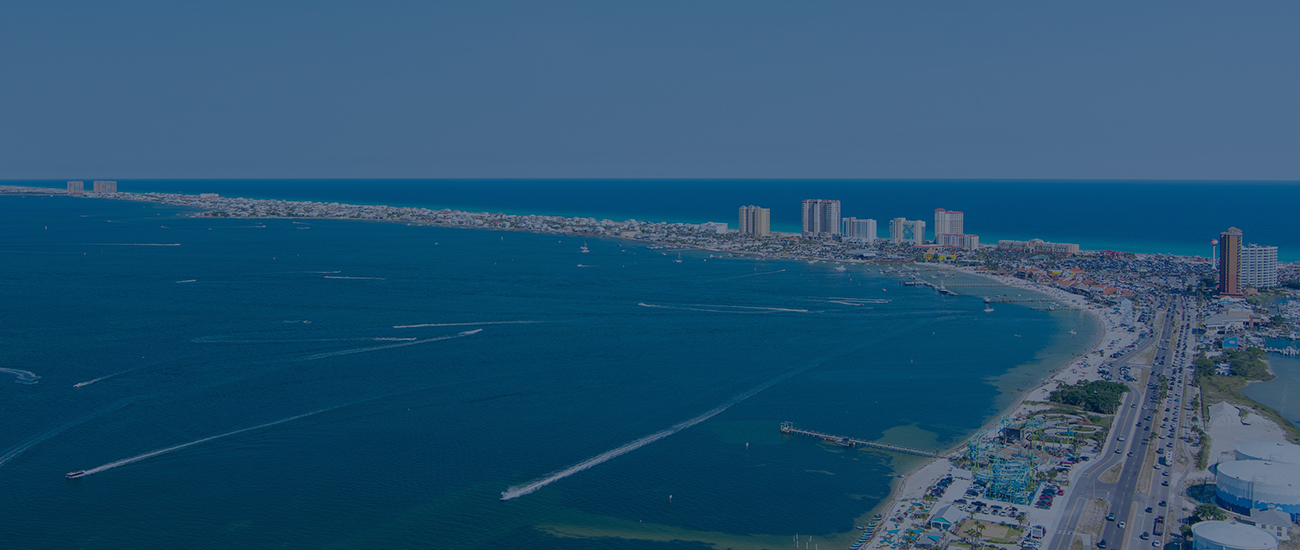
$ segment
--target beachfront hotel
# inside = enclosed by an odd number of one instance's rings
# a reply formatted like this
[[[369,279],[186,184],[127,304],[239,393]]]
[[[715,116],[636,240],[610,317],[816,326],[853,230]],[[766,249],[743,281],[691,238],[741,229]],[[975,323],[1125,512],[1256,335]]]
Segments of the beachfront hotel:
[[[802,234],[806,237],[827,237],[840,234],[841,204],[839,200],[807,199],[802,202]]]
[[[1220,252],[1219,267],[1219,294],[1225,296],[1241,296],[1242,292],[1239,279],[1241,266],[1242,232],[1234,226],[1221,233],[1219,241]]]
[[[873,219],[859,219],[855,217],[850,217],[842,219],[841,226],[841,232],[844,239],[867,244],[873,244],[877,237],[877,221]]]
[[[770,236],[770,209],[750,205],[748,206],[743,206],[739,208],[739,221],[738,230],[740,234],[760,236]]]
[[[918,246],[924,244],[925,228],[925,222],[920,220],[910,220],[900,217],[890,221],[890,240],[891,244],[908,244]]]
[[[1244,287],[1267,288],[1278,286],[1277,265],[1277,247],[1252,244],[1241,248],[1239,282]]]
[[[964,233],[964,213],[960,211],[948,211],[942,208],[937,208],[934,214],[935,218],[934,225],[935,238],[936,242],[940,241],[940,235],[950,234],[959,235]]]
[[[1044,253],[1074,254],[1078,253],[1080,249],[1078,244],[1068,243],[1055,243],[1044,241],[1040,239],[1034,239],[1027,241],[1001,240],[997,241],[999,250],[1024,251],[1028,251]]]
[[[93,182],[93,188],[94,192],[111,193],[117,193],[117,182],[110,180],[97,180]]]
[[[84,181],[67,181],[67,192],[72,195],[82,195],[84,192]]]

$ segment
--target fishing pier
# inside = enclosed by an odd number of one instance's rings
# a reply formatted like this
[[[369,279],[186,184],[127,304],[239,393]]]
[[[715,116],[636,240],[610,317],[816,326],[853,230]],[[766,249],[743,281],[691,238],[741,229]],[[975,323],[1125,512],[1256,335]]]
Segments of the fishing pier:
[[[816,438],[840,446],[850,448],[863,447],[892,452],[932,458],[940,458],[944,455],[933,452],[851,438],[795,428],[792,422],[781,422],[780,429],[782,433],[788,435],[796,435]]]

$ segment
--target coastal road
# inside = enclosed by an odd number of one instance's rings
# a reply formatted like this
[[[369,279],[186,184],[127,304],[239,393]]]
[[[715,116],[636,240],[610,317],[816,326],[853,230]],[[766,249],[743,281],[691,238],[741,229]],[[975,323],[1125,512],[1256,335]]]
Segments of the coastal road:
[[[1153,412],[1151,400],[1158,392],[1158,381],[1155,390],[1150,385],[1169,365],[1169,343],[1174,333],[1173,323],[1178,307],[1172,299],[1167,303],[1165,320],[1157,334],[1147,345],[1157,346],[1147,385],[1129,392],[1113,420],[1108,443],[1097,460],[1072,487],[1063,512],[1063,516],[1054,533],[1054,540],[1046,546],[1050,550],[1068,550],[1088,498],[1103,498],[1111,503],[1110,511],[1115,514],[1116,521],[1105,521],[1102,537],[1113,549],[1126,539],[1125,532],[1134,527],[1118,528],[1119,521],[1127,521],[1133,509],[1138,480],[1148,446],[1138,443],[1147,432],[1141,429],[1140,419]],[[1102,483],[1099,477],[1117,464],[1124,464],[1120,478],[1117,483]],[[1127,363],[1138,356],[1148,346],[1143,346],[1117,359],[1115,363]],[[1117,441],[1121,435],[1126,441]]]

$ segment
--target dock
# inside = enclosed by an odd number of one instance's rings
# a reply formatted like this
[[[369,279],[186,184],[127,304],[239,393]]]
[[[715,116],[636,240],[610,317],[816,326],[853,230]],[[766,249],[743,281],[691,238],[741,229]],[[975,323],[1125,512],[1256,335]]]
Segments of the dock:
[[[795,428],[792,422],[781,422],[780,429],[783,434],[811,437],[840,446],[850,448],[863,447],[904,454],[933,458],[940,458],[944,456],[933,452],[899,446],[867,441],[853,438],[829,434]]]

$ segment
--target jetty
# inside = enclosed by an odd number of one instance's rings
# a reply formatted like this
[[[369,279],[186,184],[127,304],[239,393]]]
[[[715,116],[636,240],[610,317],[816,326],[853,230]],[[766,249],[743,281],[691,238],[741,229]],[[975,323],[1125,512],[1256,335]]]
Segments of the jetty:
[[[840,446],[850,448],[863,447],[892,452],[932,458],[940,458],[944,456],[938,453],[905,447],[874,442],[795,428],[792,422],[781,422],[780,429],[783,434],[811,437]]]

